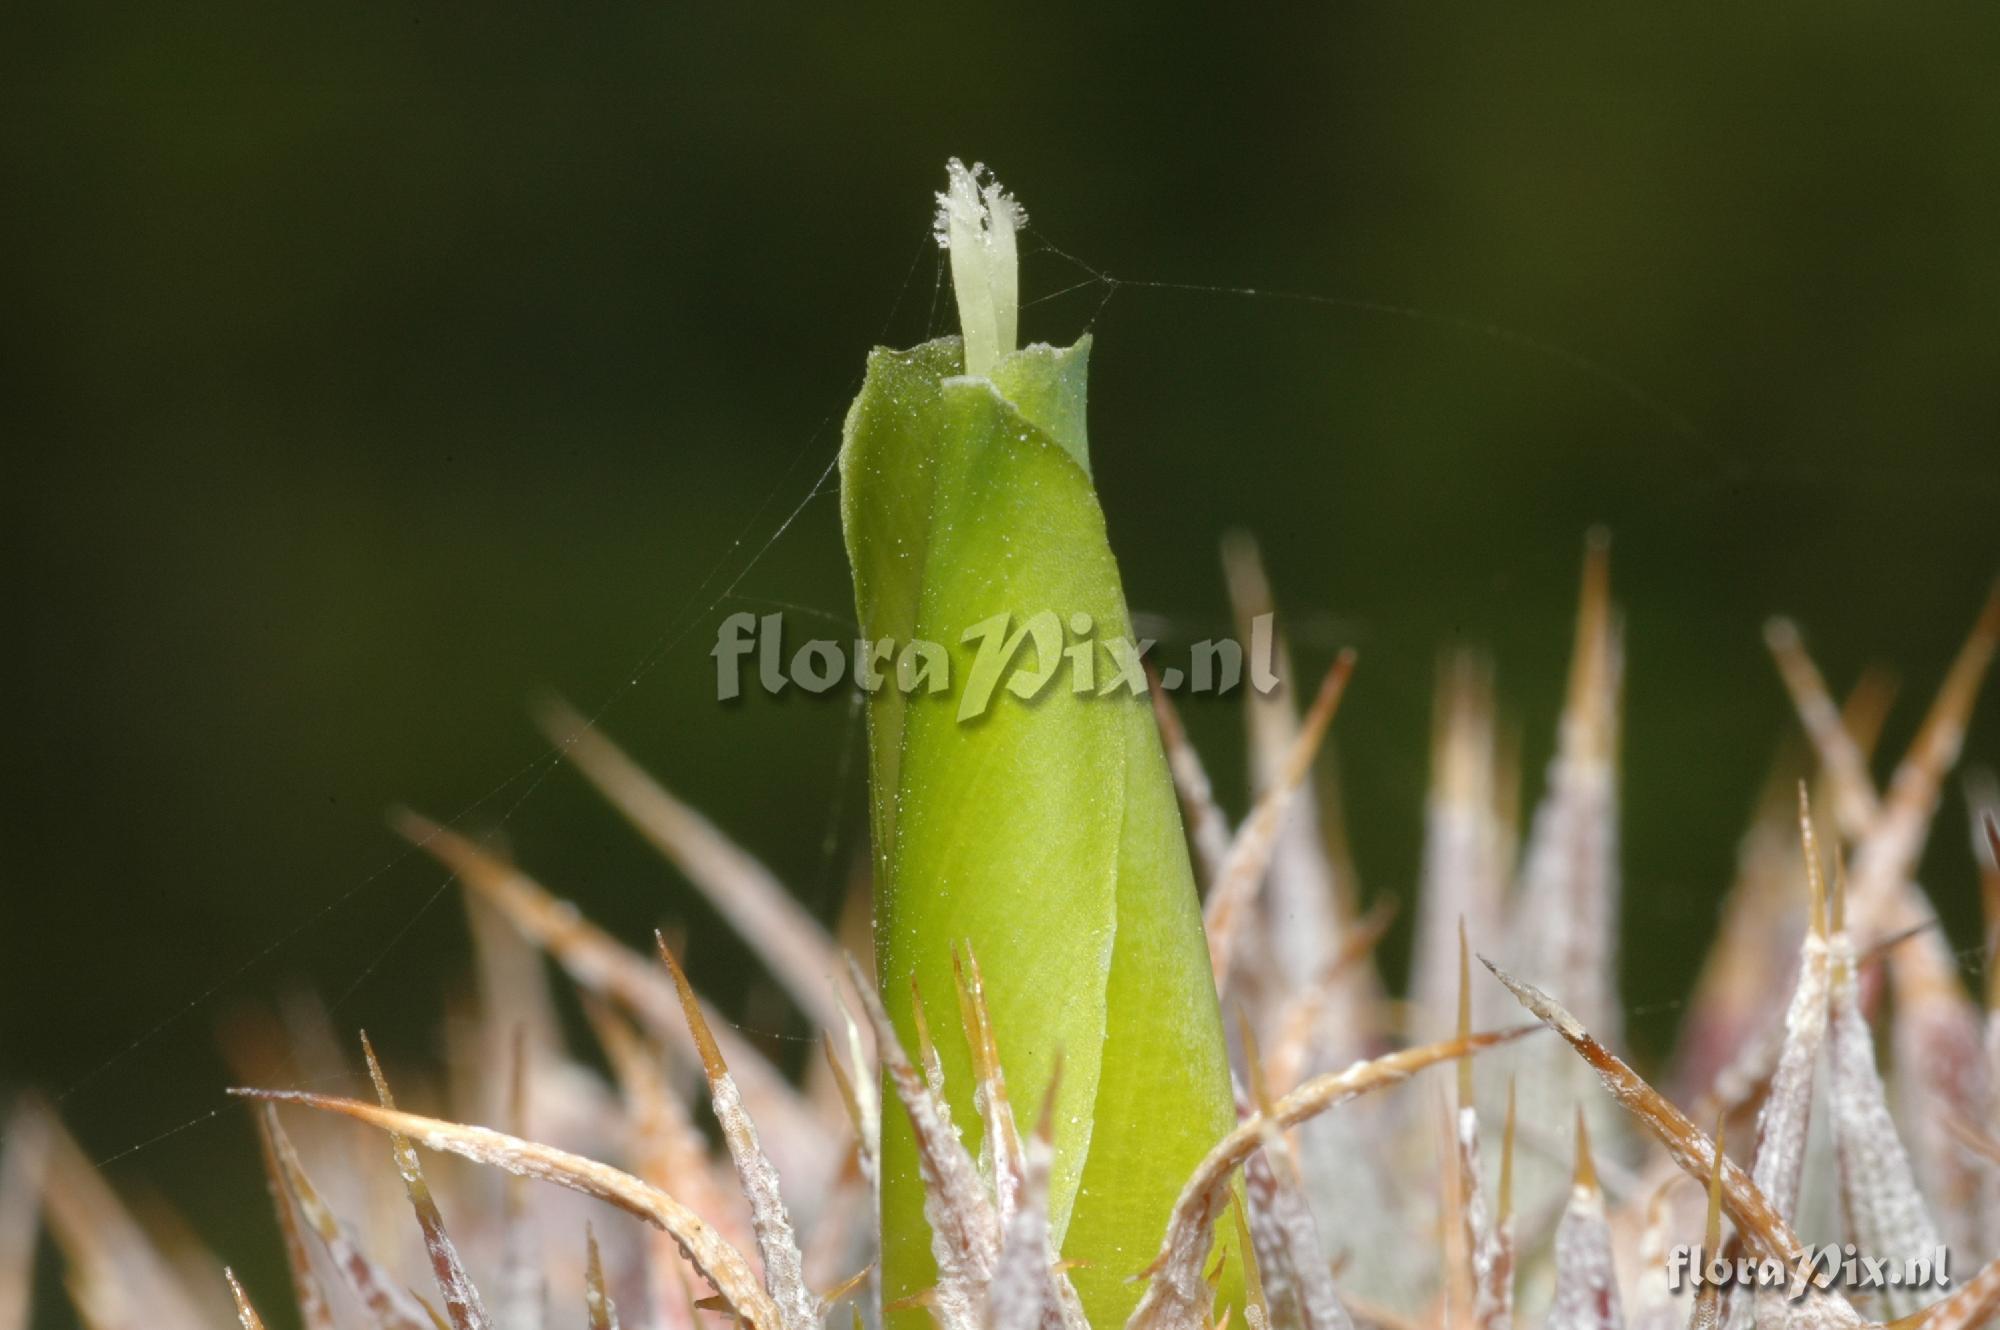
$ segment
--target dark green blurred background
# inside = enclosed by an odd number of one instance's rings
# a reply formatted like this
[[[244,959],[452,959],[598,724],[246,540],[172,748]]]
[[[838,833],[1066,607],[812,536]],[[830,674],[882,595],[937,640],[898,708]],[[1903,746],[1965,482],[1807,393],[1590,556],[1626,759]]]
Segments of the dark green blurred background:
[[[1789,716],[1757,635],[1766,613],[1797,614],[1838,686],[1881,658],[1907,683],[1888,742],[1899,746],[1998,562],[2000,10],[1897,16],[1850,4],[1648,14],[1638,7],[1358,5],[1237,20],[1015,6],[988,20],[837,5],[805,17],[587,5],[535,18],[477,7],[276,7],[233,1],[200,9],[12,5],[0,23],[0,353],[11,711],[0,966],[0,1082],[52,1087],[93,1153],[113,1157],[220,1106],[213,1028],[234,1007],[304,979],[409,1057],[425,1057],[465,952],[457,901],[382,829],[392,800],[504,830],[531,867],[626,936],[674,919],[691,929],[695,977],[740,1010],[764,1010],[715,918],[564,770],[546,775],[524,703],[544,688],[571,696],[827,911],[858,853],[863,792],[840,775],[854,716],[841,702],[714,704],[707,648],[722,614],[782,602],[849,618],[833,490],[820,485],[865,348],[943,327],[929,205],[947,154],[985,158],[1026,201],[1040,239],[1119,277],[1288,289],[1410,305],[1431,317],[1093,285],[1029,309],[1027,335],[1066,341],[1095,316],[1094,454],[1132,602],[1194,639],[1224,624],[1217,535],[1239,524],[1260,533],[1307,665],[1354,641],[1362,669],[1337,729],[1368,890],[1406,897],[1415,871],[1434,653],[1455,638],[1490,644],[1538,774],[1560,688],[1583,529],[1607,521],[1629,640],[1627,985],[1641,1054],[1665,1049],[1748,804]],[[275,1254],[240,1116],[227,1109],[107,1167],[119,1186],[164,1191],[229,1258],[267,1272]],[[1965,943],[1976,935],[1966,817],[1954,790],[1926,874]],[[1238,708],[1210,701],[1190,721],[1240,807]],[[1055,293],[1088,275],[1031,240],[1026,294]],[[2000,759],[1996,704],[1972,735],[1974,759]]]

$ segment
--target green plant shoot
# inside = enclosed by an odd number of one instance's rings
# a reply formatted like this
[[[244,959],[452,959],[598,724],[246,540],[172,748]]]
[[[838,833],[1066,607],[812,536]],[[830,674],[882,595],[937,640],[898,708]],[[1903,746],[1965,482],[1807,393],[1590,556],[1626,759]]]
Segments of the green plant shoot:
[[[979,964],[1012,1102],[1032,1115],[1061,1059],[1051,1226],[1093,1324],[1120,1325],[1142,1290],[1131,1278],[1153,1258],[1178,1187],[1235,1119],[1225,1045],[1178,805],[1146,693],[1118,668],[1130,621],[1091,476],[1084,421],[1089,344],[1017,349],[1016,204],[994,183],[954,162],[939,214],[964,334],[901,351],[876,349],[846,423],[841,465],[843,520],[864,637],[894,645],[876,663],[888,675],[868,704],[879,984],[909,1046],[917,1046],[912,985],[927,1005],[957,1124],[976,1141],[970,1057],[955,1031],[953,951],[969,947]],[[883,1114],[882,1206],[884,1299],[918,1294],[935,1279],[910,1127],[895,1110]],[[942,660],[898,649],[911,642],[939,644]]]

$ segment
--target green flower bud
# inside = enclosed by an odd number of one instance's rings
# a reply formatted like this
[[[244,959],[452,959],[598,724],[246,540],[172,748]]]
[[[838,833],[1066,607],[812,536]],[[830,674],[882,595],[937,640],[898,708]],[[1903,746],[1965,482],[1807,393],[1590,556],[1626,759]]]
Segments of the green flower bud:
[[[865,383],[847,418],[841,463],[843,519],[863,634],[892,641],[905,669],[891,668],[868,704],[879,986],[908,1046],[915,1046],[912,981],[927,1004],[957,1124],[977,1141],[970,1056],[952,1032],[954,949],[969,945],[978,958],[1011,1098],[1027,1115],[1038,1107],[1061,1055],[1051,1200],[1052,1229],[1093,1324],[1120,1325],[1142,1289],[1131,1280],[1155,1255],[1175,1194],[1204,1153],[1235,1121],[1224,1039],[1176,797],[1146,693],[1127,668],[1131,625],[1090,472],[1083,414],[1090,343],[1016,350],[1015,205],[954,161],[951,192],[940,197],[940,237],[948,246],[965,336],[871,354]],[[894,1109],[884,1114],[882,1184],[884,1296],[891,1301],[924,1290],[934,1277],[909,1124]],[[921,672],[915,641],[939,644],[948,670]]]

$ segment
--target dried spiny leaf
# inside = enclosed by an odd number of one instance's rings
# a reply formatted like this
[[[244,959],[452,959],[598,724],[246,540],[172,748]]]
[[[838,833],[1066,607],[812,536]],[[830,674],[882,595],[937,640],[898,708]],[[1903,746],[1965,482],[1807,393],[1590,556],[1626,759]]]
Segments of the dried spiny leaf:
[[[252,1304],[232,1269],[225,1267],[224,1274],[231,1291],[242,1330],[264,1330],[264,1322]]]
[[[390,1272],[375,1261],[325,1203],[304,1168],[288,1135],[284,1132],[271,1103],[256,1105],[285,1191],[375,1323],[390,1330],[429,1330],[431,1319],[418,1299],[405,1290]]]
[[[522,1077],[491,1075],[491,1069],[519,1062],[523,1057],[537,1062],[561,1056],[562,1028],[546,959],[539,948],[478,893],[462,893],[473,949],[473,961],[478,991],[477,1055],[467,1060],[476,1076],[463,1104],[498,1118],[514,1111],[514,1092]]]
[[[1734,875],[1723,904],[1719,923],[1684,1011],[1677,1040],[1673,1097],[1705,1111],[1713,1104],[1743,1102],[1751,1087],[1767,1080],[1781,1044],[1785,997],[1777,987],[1792,971],[1797,939],[1804,931],[1798,919],[1799,841],[1794,790],[1808,770],[1806,755],[1787,745],[1755,801],[1750,824],[1737,843]]]
[[[1304,1075],[1321,1033],[1321,1025],[1342,988],[1351,983],[1351,970],[1368,962],[1397,915],[1395,901],[1385,899],[1378,902],[1348,930],[1341,950],[1318,980],[1287,1000],[1270,1023],[1276,1033],[1267,1063],[1270,1084],[1281,1092],[1292,1089]]]
[[[425,1178],[415,1147],[408,1137],[392,1130],[390,1134],[393,1155],[424,1237],[427,1251],[453,1330],[491,1330],[491,1324],[477,1290],[467,1274]],[[393,1111],[396,1105],[375,1053],[364,1032],[361,1040],[370,1076],[383,1109]]]
[[[1674,1193],[1685,1180],[1676,1169],[1661,1183],[1653,1187],[1644,1211],[1644,1227],[1639,1238],[1637,1275],[1632,1286],[1633,1295],[1627,1302],[1626,1321],[1631,1330],[1672,1330],[1685,1323],[1681,1300],[1673,1294],[1668,1271],[1669,1243],[1677,1233]]]
[[[857,1089],[858,1079],[843,1066],[830,1034],[822,1032],[821,1047],[825,1063],[856,1133],[857,1141],[863,1140],[865,1131],[865,1119]]]
[[[509,1174],[503,1188],[501,1297],[499,1323],[508,1330],[543,1330],[547,1317],[547,1281],[538,1258],[535,1227],[527,1199],[527,1180]],[[506,1126],[509,1133],[527,1139],[533,1051],[525,1024],[513,1027]]]
[[[1584,1115],[1579,1107],[1576,1122],[1576,1173],[1570,1196],[1556,1234],[1554,1302],[1546,1322],[1547,1330],[1621,1330],[1623,1317],[1602,1191],[1597,1182]]]
[[[1484,1197],[1472,1060],[1460,1059],[1457,1065],[1457,1104],[1455,1141],[1457,1152],[1460,1237],[1470,1264],[1473,1324],[1481,1330],[1508,1330],[1512,1320],[1511,1271],[1503,1260],[1497,1228],[1489,1213]],[[1458,957],[1457,1039],[1465,1042],[1471,1036],[1472,1010],[1468,941],[1463,917],[1459,918]]]
[[[723,1186],[709,1160],[707,1142],[666,1079],[657,1049],[605,1003],[586,994],[584,1008],[617,1080],[632,1127],[636,1173],[651,1186],[677,1196],[712,1225],[730,1245],[742,1250],[755,1245],[741,1193]],[[655,1229],[649,1239],[648,1284],[656,1324],[674,1330],[688,1330],[690,1299],[684,1277],[685,1268],[671,1235]]]
[[[1785,1020],[1783,1038],[1767,1096],[1759,1117],[1759,1133],[1752,1174],[1756,1184],[1787,1222],[1794,1220],[1805,1162],[1815,1070],[1827,1027],[1828,964],[1826,898],[1806,790],[1802,783],[1799,791],[1801,839],[1809,886],[1811,926],[1800,947],[1797,980]]]
[[[1910,1315],[1891,1323],[1892,1330],[1973,1330],[1990,1325],[1996,1313],[2000,1313],[2000,1258],[1989,1263],[1951,1294]]]
[[[982,1152],[993,1187],[999,1224],[1005,1229],[1012,1217],[1023,1181],[1023,1147],[1008,1097],[1005,1077],[984,994],[984,982],[969,942],[962,952],[953,948],[953,968],[961,1012],[961,1025],[970,1051],[975,1080],[974,1102],[983,1117]]]
[[[1265,1305],[1272,1330],[1349,1330],[1353,1322],[1343,1304],[1291,1151],[1281,1132],[1267,1118],[1259,1150],[1244,1161],[1245,1198],[1251,1246],[1260,1272]]]
[[[1825,710],[1815,703],[1816,673],[1794,637],[1780,642],[1793,658],[1786,678],[1802,680],[1794,691],[1829,768],[1838,770],[1852,820],[1860,824],[1852,862],[1852,931],[1858,947],[1869,947],[1886,937],[1913,939],[1900,949],[1894,969],[1896,1076],[1909,1087],[1907,1133],[1916,1172],[1937,1199],[1954,1240],[1962,1245],[1980,1237],[1977,1213],[1989,1188],[1951,1144],[1948,1123],[1953,1116],[1984,1116],[1991,1091],[1986,1078],[1978,1014],[1960,980],[1951,951],[1936,928],[1935,912],[1913,879],[1937,807],[1943,780],[1959,756],[1968,719],[2000,638],[2000,583],[1996,583],[1883,797],[1877,799],[1860,762],[1842,747],[1840,736],[1812,718]]]
[[[736,845],[700,813],[678,800],[582,715],[561,702],[550,701],[542,711],[543,729],[586,778],[664,855],[673,861],[755,952],[793,1000],[821,1029],[840,1029],[841,1012],[827,981],[840,970],[838,951],[828,933],[762,863]]]
[[[1621,1014],[1614,982],[1620,887],[1616,856],[1617,816],[1616,770],[1622,664],[1620,630],[1609,597],[1609,536],[1596,529],[1587,542],[1568,689],[1543,802],[1537,810],[1521,868],[1513,917],[1516,930],[1511,949],[1529,972],[1567,992],[1593,1026],[1615,1039]]]
[[[1002,1246],[985,1296],[985,1330],[1089,1330],[1081,1305],[1067,1275],[1057,1269],[1049,1223],[1048,1194],[1053,1152],[1051,1118],[1060,1082],[1060,1066],[1058,1062],[1037,1127],[1023,1145],[1022,1175],[1017,1204],[1005,1228]]]
[[[1237,929],[1264,880],[1288,812],[1306,778],[1353,671],[1355,655],[1351,649],[1342,651],[1328,672],[1301,729],[1289,748],[1280,777],[1270,785],[1237,833],[1204,907],[1204,922],[1217,989],[1226,991]]]
[[[1846,722],[1820,672],[1804,647],[1798,628],[1790,620],[1778,618],[1766,623],[1765,639],[1802,724],[1820,758],[1832,797],[1835,820],[1844,838],[1857,839],[1868,833],[1880,811],[1870,776],[1864,747]]]
[[[942,1064],[930,1030],[926,1009],[918,983],[913,976],[910,983],[912,1018],[918,1042],[918,1056],[923,1074],[923,1082],[930,1094],[944,1103],[945,1082]],[[857,966],[853,972],[859,973]]]
[[[425,1313],[430,1330],[454,1330],[449,1320],[433,1303],[426,1298],[413,1294]]]
[[[1469,926],[1483,938],[1498,933],[1508,873],[1507,830],[1500,824],[1498,809],[1500,778],[1491,666],[1483,656],[1463,651],[1451,654],[1441,667],[1434,711],[1430,792],[1426,803],[1418,927],[1409,996],[1415,1005],[1418,1019],[1436,1023],[1427,1033],[1446,1034],[1443,1018],[1456,989],[1459,968],[1455,930]]]
[[[872,1067],[862,1029],[843,1000],[842,1011],[849,1062],[843,1067],[830,1033],[823,1034],[823,1049],[828,1067],[855,1132],[857,1155],[864,1181],[872,1195],[878,1183],[880,1162],[881,1112],[878,1077]]]
[[[305,1330],[333,1330],[335,1319],[311,1260],[300,1224],[292,1187],[280,1162],[276,1140],[277,1128],[274,1111],[269,1105],[259,1104],[254,1109],[266,1179],[284,1246],[295,1299]]]
[[[1247,1157],[1260,1146],[1267,1121],[1289,1128],[1361,1095],[1396,1085],[1429,1066],[1494,1046],[1514,1036],[1511,1032],[1480,1035],[1469,1041],[1453,1040],[1401,1051],[1314,1078],[1277,1102],[1270,1117],[1258,1112],[1240,1124],[1212,1149],[1183,1189],[1175,1205],[1157,1258],[1149,1270],[1148,1290],[1127,1323],[1127,1330],[1193,1330],[1202,1325],[1206,1306],[1202,1268],[1213,1239],[1213,1229],[1227,1199],[1230,1178]]]
[[[1265,1117],[1260,1149],[1247,1157],[1242,1165],[1244,1204],[1236,1213],[1241,1247],[1250,1251],[1251,1301],[1245,1316],[1262,1330],[1296,1330],[1315,1324],[1345,1328],[1351,1323],[1338,1297],[1289,1140],[1269,1119],[1275,1103],[1252,1023],[1239,1007],[1239,1035],[1249,1086],[1248,1105],[1238,1086],[1239,1112],[1255,1112]]]
[[[1502,1138],[1502,1150],[1497,1190],[1497,1216],[1495,1226],[1495,1257],[1490,1280],[1492,1296],[1499,1301],[1502,1313],[1494,1322],[1505,1330],[1511,1330],[1514,1314],[1514,1277],[1517,1263],[1514,1209],[1513,1204],[1516,1135],[1516,1089],[1514,1080],[1510,1077]]]
[[[154,1330],[204,1330],[213,1323],[105,1180],[45,1107],[31,1100],[17,1111],[17,1123],[33,1117],[42,1142],[42,1208],[51,1232],[69,1264],[72,1295],[87,1309],[86,1318],[108,1326],[144,1324]],[[219,1262],[206,1264],[211,1272]]]
[[[1466,1245],[1464,1224],[1453,1220],[1464,1213],[1466,1182],[1460,1167],[1452,1110],[1442,1094],[1435,1096],[1434,1125],[1430,1133],[1437,1161],[1438,1220],[1435,1226],[1440,1268],[1437,1318],[1444,1324],[1470,1325],[1473,1304],[1471,1254]]]
[[[1726,1114],[1718,1113],[1714,1136],[1714,1156],[1709,1175],[1702,1255],[1711,1258],[1722,1250],[1722,1206],[1725,1154]],[[1698,1291],[1689,1322],[1689,1330],[1715,1330],[1721,1315],[1721,1287],[1713,1282],[1704,1282]]]
[[[619,1330],[619,1320],[616,1307],[606,1290],[600,1254],[594,1231],[586,1224],[586,1240],[587,1254],[585,1299],[590,1330]]]
[[[1692,1177],[1705,1177],[1716,1161],[1715,1145],[1676,1108],[1598,1041],[1570,1013],[1531,984],[1515,979],[1482,956],[1483,962],[1530,1012],[1558,1032],[1597,1074],[1614,1098],[1662,1142],[1675,1162]],[[1802,1246],[1787,1222],[1741,1169],[1725,1159],[1723,1197],[1726,1211],[1738,1226],[1765,1251],[1789,1262],[1796,1258]]]
[[[10,1115],[0,1149],[0,1330],[22,1330],[27,1324],[32,1291],[33,1264],[39,1220],[39,1200],[47,1146],[45,1122],[39,1110],[23,1109]]]
[[[1337,827],[1325,825],[1323,814],[1336,812],[1335,804],[1321,805],[1313,776],[1307,775],[1271,850],[1269,878],[1260,898],[1269,923],[1264,939],[1272,976],[1281,988],[1296,988],[1318,979],[1343,947],[1347,925],[1354,912],[1355,884],[1350,866],[1335,853]],[[1273,594],[1257,543],[1247,532],[1227,533],[1221,549],[1227,591],[1240,638],[1258,659],[1252,668],[1269,668],[1279,686],[1251,689],[1245,699],[1252,790],[1259,798],[1283,782],[1301,731],[1293,684],[1297,678],[1282,631],[1276,625]],[[1372,976],[1356,972],[1345,975],[1326,1023],[1329,1030],[1363,1029],[1373,1012]]]
[[[1907,926],[1914,886],[1910,877],[1921,854],[1938,801],[1943,779],[1956,762],[1977,694],[2000,640],[2000,583],[1996,583],[1967,639],[1952,664],[1918,732],[1895,771],[1867,834],[1857,842],[1852,867],[1852,927],[1860,944]]]
[[[809,1237],[803,1242],[804,1270],[810,1287],[818,1291],[819,1304],[826,1309],[855,1288],[867,1283],[866,1306],[878,1302],[875,1206],[876,1189],[863,1178],[857,1151],[850,1150],[838,1184]]]
[[[1982,768],[1968,774],[1965,785],[1969,818],[1972,827],[1973,853],[1980,872],[1986,968],[1985,1002],[1989,1016],[2000,1003],[2000,781],[1991,770]]]
[[[913,1127],[924,1194],[924,1213],[931,1229],[931,1249],[940,1276],[932,1308],[947,1330],[977,1330],[978,1310],[999,1258],[1001,1236],[998,1220],[971,1156],[956,1133],[945,1098],[910,1061],[877,994],[850,959],[850,969],[866,1015],[873,1028],[885,1072]]]
[[[304,1092],[237,1089],[233,1094],[280,1103],[293,1103],[344,1115],[420,1143],[426,1148],[450,1153],[509,1172],[551,1182],[596,1197],[673,1234],[685,1257],[753,1330],[787,1330],[777,1308],[742,1254],[718,1237],[706,1222],[673,1197],[624,1172],[583,1157],[484,1128],[382,1108],[361,1101]]]
[[[1842,1205],[1850,1234],[1862,1251],[1899,1262],[1934,1250],[1939,1242],[1938,1231],[1919,1191],[1909,1160],[1888,1108],[1885,1091],[1875,1066],[1873,1038],[1859,1004],[1857,967],[1844,932],[1834,939],[1831,1039],[1828,1056],[1834,1136],[1839,1166]],[[1922,1300],[1919,1290],[1894,1286],[1887,1290],[1889,1309],[1898,1314],[1914,1311]]]
[[[522,872],[453,831],[407,811],[397,816],[396,826],[404,836],[441,861],[535,943],[547,951],[583,990],[608,998],[626,1009],[691,1066],[700,1064],[674,986],[660,968],[606,934]],[[829,1128],[772,1064],[726,1026],[715,1034],[746,1103],[758,1121],[772,1155],[801,1193],[813,1193],[828,1174],[828,1159],[838,1157]],[[794,1202],[803,1212],[813,1209],[795,1194]]]
[[[768,1290],[790,1330],[814,1330],[822,1309],[805,1282],[802,1254],[783,1198],[776,1170],[762,1149],[757,1132],[689,982],[662,936],[657,939],[659,953],[671,974],[710,1087],[712,1107],[750,1207],[752,1224]]]

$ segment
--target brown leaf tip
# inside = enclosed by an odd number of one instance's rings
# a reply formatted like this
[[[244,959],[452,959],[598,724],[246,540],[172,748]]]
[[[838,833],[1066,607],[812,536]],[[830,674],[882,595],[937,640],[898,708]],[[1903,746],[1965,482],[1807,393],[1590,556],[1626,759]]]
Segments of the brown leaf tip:
[[[1582,1106],[1578,1105],[1575,1116],[1575,1162],[1574,1185],[1578,1188],[1593,1192],[1600,1188],[1592,1154],[1586,1116]]]
[[[713,1082],[727,1075],[728,1069],[694,992],[681,966],[668,945],[664,933],[656,930],[656,947],[671,975],[691,1034],[695,1042],[708,1079]]]

